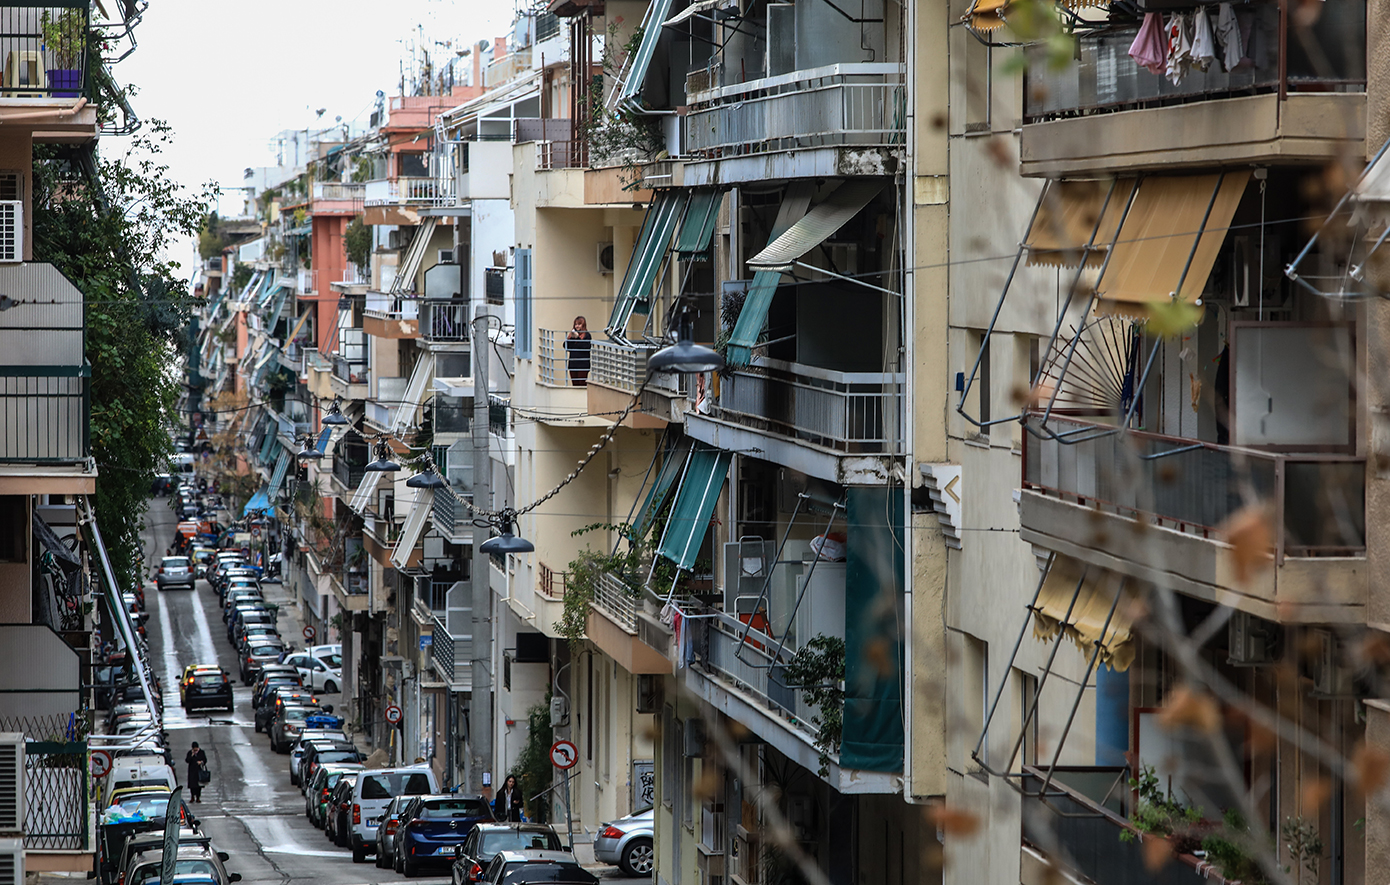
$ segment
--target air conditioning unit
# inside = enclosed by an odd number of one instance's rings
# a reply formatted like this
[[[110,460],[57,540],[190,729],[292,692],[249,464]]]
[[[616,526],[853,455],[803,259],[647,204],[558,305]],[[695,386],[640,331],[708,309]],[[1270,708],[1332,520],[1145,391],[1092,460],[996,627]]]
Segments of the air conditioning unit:
[[[662,704],[662,679],[656,674],[638,674],[637,681],[636,713],[654,714],[659,712]]]
[[[0,201],[0,263],[17,263],[23,261],[24,243],[23,201],[18,200]]]
[[[0,839],[0,885],[24,885],[25,880],[23,839],[18,838]]]
[[[1311,663],[1311,675],[1314,683],[1312,693],[1314,697],[1327,699],[1352,697],[1356,696],[1354,673],[1340,663],[1340,643],[1335,635],[1329,630],[1314,630],[1318,645],[1317,652]]]
[[[21,732],[0,733],[0,834],[22,834],[26,810],[25,803],[25,738]]]
[[[1277,625],[1242,611],[1235,611],[1228,622],[1228,663],[1237,666],[1255,666],[1271,664],[1274,660],[1274,647],[1277,640]]]
[[[596,247],[596,257],[597,271],[601,274],[612,274],[614,271],[614,249],[612,241],[604,243],[598,243]]]
[[[438,264],[451,264],[455,263],[455,253],[453,249],[438,249]]]

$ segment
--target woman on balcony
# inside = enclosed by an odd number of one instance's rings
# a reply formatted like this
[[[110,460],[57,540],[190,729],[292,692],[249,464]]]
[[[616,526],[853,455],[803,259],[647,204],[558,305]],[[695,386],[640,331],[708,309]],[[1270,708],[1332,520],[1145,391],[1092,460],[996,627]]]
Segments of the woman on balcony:
[[[573,386],[586,387],[590,366],[590,353],[592,336],[587,329],[587,322],[585,316],[577,316],[574,320],[572,331],[568,332],[564,346],[568,354],[568,370]]]

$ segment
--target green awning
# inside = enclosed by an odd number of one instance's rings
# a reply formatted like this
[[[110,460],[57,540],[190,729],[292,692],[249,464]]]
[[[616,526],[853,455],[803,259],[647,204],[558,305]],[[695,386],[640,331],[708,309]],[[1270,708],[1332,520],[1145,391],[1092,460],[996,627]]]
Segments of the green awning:
[[[691,448],[691,439],[683,438],[664,454],[664,459],[637,515],[632,534],[634,542],[640,542],[651,528],[653,520],[665,504],[676,480],[689,459]]]
[[[883,772],[903,771],[904,751],[903,707],[904,689],[903,642],[904,537],[903,524],[904,497],[902,487],[850,487],[846,494],[847,546],[845,576],[845,694],[839,764],[841,768]]]
[[[650,205],[623,280],[607,329],[608,334],[623,337],[628,320],[634,312],[649,313],[653,287],[662,267],[676,226],[689,199],[689,191],[659,191]]]
[[[705,252],[710,248],[711,240],[719,210],[721,193],[714,190],[696,190],[690,196],[683,220],[675,241],[674,249],[677,253],[688,254]]]
[[[653,0],[648,7],[643,22],[642,40],[637,49],[632,55],[622,74],[622,83],[615,101],[619,104],[640,109],[637,98],[641,91],[650,65],[663,32],[662,25],[668,17],[672,0]]]
[[[751,350],[758,343],[771,304],[782,274],[778,271],[759,271],[755,275],[747,292],[734,329],[728,342],[727,359],[731,365],[746,366],[751,360]]]
[[[291,292],[291,288],[281,282],[273,292],[278,291],[271,303],[270,307],[264,317],[265,327],[267,334],[272,333],[277,323]]]
[[[267,494],[268,499],[273,502],[278,494],[280,488],[283,483],[291,461],[291,454],[282,447],[274,466],[270,479]]]
[[[710,523],[714,507],[727,474],[732,457],[731,453],[696,442],[689,457],[658,551],[680,569],[689,570],[693,564]]]
[[[263,464],[269,464],[275,447],[278,443],[277,435],[278,431],[278,425],[274,420],[269,420],[266,427],[265,434],[258,456],[259,462]]]

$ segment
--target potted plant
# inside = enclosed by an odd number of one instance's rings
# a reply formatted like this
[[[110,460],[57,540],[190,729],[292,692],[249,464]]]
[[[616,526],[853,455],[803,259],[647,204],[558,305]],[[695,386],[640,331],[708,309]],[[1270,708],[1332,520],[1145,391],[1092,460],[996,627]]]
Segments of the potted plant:
[[[45,48],[52,56],[54,67],[46,71],[51,94],[55,97],[76,97],[80,94],[87,28],[85,10],[70,7],[56,14],[46,11],[41,15],[41,27]]]

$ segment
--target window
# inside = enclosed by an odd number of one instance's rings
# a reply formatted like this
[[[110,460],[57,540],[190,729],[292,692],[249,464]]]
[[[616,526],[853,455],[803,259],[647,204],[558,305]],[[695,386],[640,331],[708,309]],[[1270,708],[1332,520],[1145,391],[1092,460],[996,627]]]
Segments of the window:
[[[532,334],[532,251],[528,249],[517,249],[515,253],[515,339],[514,352],[517,358],[529,358],[533,355]]]
[[[401,152],[398,156],[399,173],[400,177],[425,177],[429,175],[426,154],[422,152]]]

